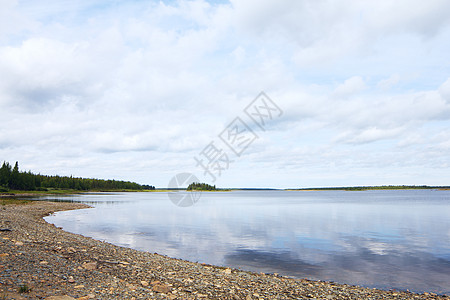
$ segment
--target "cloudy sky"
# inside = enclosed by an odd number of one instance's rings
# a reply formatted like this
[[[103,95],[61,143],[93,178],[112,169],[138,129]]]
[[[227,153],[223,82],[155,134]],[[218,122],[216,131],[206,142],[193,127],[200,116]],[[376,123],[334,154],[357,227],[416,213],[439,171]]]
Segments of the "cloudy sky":
[[[173,176],[182,172],[194,173],[201,181],[212,183],[212,178],[196,163],[211,143],[231,160],[214,183],[221,187],[295,187],[406,184],[449,185],[450,143],[450,2],[445,0],[319,1],[267,0],[194,1],[26,0],[0,0],[0,160],[19,161],[21,168],[40,173],[129,180],[165,187]],[[258,136],[238,158],[218,137],[237,116]],[[262,90],[284,113],[267,121],[264,130],[258,129],[243,111]]]

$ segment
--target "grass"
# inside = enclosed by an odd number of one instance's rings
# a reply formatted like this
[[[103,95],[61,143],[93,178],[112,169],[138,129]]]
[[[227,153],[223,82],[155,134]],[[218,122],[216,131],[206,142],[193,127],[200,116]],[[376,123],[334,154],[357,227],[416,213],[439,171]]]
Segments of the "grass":
[[[24,195],[38,195],[57,194],[73,194],[83,192],[78,190],[64,189],[49,189],[46,191],[34,191],[14,190],[10,190],[6,193],[3,194],[5,194],[13,196],[17,194]]]
[[[13,198],[0,198],[0,205],[4,206],[5,205],[9,205],[14,204],[19,205],[26,204],[32,201],[28,200]]]
[[[21,285],[20,285],[18,289],[18,292],[21,293],[26,293],[30,292],[31,289],[25,284]]]
[[[90,190],[85,190],[63,189],[59,189],[49,188],[45,191],[37,191],[11,190],[7,191],[9,192],[0,193],[1,194],[8,196],[24,196],[47,195],[59,195],[78,194],[92,192],[141,192],[145,190],[128,190],[124,189],[116,190],[104,190],[100,189]]]
[[[3,193],[11,195],[15,194],[19,194],[24,195],[22,194],[31,195],[37,195],[60,194],[77,194],[91,192],[143,192],[164,191],[162,190],[145,190],[123,189],[98,189],[86,190],[64,189],[48,188],[48,189],[44,191],[40,191],[34,190],[35,191],[13,190],[8,190],[10,191]]]

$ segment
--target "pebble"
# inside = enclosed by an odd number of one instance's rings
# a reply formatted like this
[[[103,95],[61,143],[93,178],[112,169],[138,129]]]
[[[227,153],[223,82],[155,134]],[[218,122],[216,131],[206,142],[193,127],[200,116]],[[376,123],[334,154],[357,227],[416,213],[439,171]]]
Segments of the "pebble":
[[[158,284],[154,285],[152,289],[153,289],[153,291],[160,293],[169,293],[171,290],[169,286],[162,284]]]
[[[85,263],[82,265],[84,269],[89,270],[95,270],[97,267],[97,263],[95,262],[87,262],[89,263]]]
[[[147,281],[142,281],[140,282],[142,286],[146,287],[150,285],[149,284]]]

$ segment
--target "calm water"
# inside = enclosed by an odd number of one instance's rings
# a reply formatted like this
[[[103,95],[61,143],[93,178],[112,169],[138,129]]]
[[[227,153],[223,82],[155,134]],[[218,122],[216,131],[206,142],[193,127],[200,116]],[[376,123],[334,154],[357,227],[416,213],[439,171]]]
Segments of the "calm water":
[[[279,273],[300,278],[318,279],[388,289],[392,288],[416,291],[427,291],[450,294],[450,191],[426,190],[405,190],[397,191],[240,191],[217,193],[203,193],[196,206],[185,208],[176,207],[169,199],[166,193],[143,193],[91,194],[48,199],[74,201],[90,204],[95,208],[57,213],[45,219],[69,231],[124,246],[167,255],[173,257],[219,265],[224,265],[261,272]]]

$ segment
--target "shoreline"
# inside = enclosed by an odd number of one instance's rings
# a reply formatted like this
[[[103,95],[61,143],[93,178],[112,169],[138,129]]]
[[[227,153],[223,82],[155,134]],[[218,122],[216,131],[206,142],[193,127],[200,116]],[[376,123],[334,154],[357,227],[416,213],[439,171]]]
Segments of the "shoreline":
[[[388,291],[328,282],[289,278],[275,275],[269,275],[186,261],[152,253],[117,246],[80,235],[67,232],[46,222],[43,217],[57,211],[90,208],[85,204],[73,203],[33,201],[25,204],[9,204],[0,206],[0,229],[8,229],[12,231],[0,231],[0,299],[45,299],[51,296],[62,296],[67,295],[75,299],[265,299],[294,299],[303,298],[338,299],[450,299],[449,296],[428,293],[418,294],[405,291]]]

